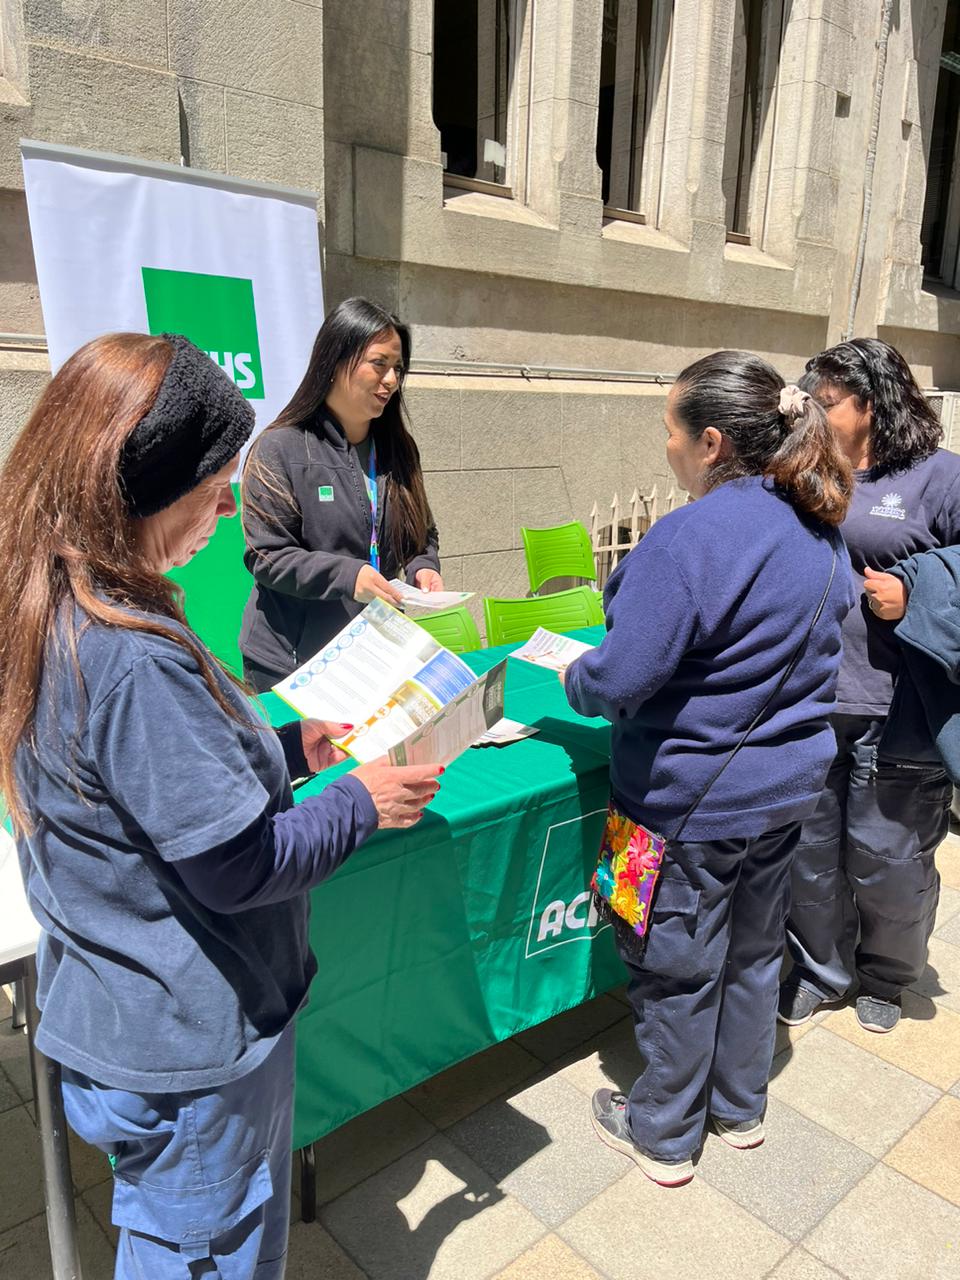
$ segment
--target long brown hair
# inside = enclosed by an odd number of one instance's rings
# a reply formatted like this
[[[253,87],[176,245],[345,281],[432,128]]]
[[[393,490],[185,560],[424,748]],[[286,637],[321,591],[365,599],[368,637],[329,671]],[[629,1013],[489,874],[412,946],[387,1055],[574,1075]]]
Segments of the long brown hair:
[[[78,350],[51,380],[13,446],[0,474],[4,501],[0,506],[0,543],[6,560],[0,582],[0,788],[17,830],[29,831],[31,823],[15,780],[15,755],[22,741],[35,750],[35,716],[44,663],[55,653],[70,656],[78,680],[76,608],[100,624],[165,637],[191,653],[213,697],[228,714],[235,715],[216,679],[208,652],[186,632],[181,589],[151,566],[141,550],[134,520],[127,512],[117,473],[123,443],[153,403],[174,352],[164,338],[123,332],[98,338]],[[180,627],[145,617],[147,612],[165,616]]]
[[[281,427],[309,428],[318,418],[338,370],[354,371],[370,343],[395,330],[401,342],[402,366],[398,373],[398,387],[379,418],[371,422],[371,434],[376,450],[378,470],[385,475],[387,499],[395,517],[390,528],[390,549],[399,567],[424,550],[433,519],[425,492],[419,451],[407,425],[403,387],[411,356],[410,330],[395,316],[367,299],[355,297],[341,302],[324,321],[316,337],[308,367],[296,392],[267,431]],[[253,498],[246,499],[247,474],[274,496],[292,504],[293,498],[259,460],[256,442],[250,451],[244,473],[244,506],[255,507],[258,518],[270,520]]]
[[[673,409],[679,422],[694,440],[710,425],[719,430],[730,446],[730,454],[711,468],[706,477],[709,489],[729,480],[752,475],[767,475],[797,510],[835,527],[844,520],[853,491],[853,473],[829,426],[824,411],[809,395],[797,409],[783,413],[778,405],[785,381],[769,363],[750,352],[718,351],[690,365],[678,375]]]

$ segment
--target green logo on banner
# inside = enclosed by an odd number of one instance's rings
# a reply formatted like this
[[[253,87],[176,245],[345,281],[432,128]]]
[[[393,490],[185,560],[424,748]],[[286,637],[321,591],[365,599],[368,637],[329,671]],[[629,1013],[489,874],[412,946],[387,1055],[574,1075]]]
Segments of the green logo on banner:
[[[150,334],[177,333],[190,339],[224,370],[248,400],[265,398],[252,283],[250,279],[143,267],[142,274]]]
[[[596,862],[607,809],[599,809],[582,816],[550,826],[545,838],[535,896],[531,911],[525,954],[528,959],[568,943],[590,941],[609,924],[599,924],[588,885]]]

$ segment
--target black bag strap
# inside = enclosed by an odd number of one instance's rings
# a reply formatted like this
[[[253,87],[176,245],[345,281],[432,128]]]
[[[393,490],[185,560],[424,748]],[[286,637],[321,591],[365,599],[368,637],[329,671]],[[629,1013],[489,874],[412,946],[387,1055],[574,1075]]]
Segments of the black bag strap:
[[[824,610],[835,576],[838,558],[836,544],[834,543],[830,575],[824,592],[804,634],[773,690],[740,739],[684,814],[675,833],[670,839],[678,842],[689,819],[727,767],[745,744],[785,685],[799,662],[814,629]]]

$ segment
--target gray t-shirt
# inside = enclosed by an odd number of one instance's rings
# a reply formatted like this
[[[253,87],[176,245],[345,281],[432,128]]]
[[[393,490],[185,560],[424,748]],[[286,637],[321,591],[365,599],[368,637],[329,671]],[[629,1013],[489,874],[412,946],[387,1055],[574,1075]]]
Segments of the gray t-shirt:
[[[896,623],[879,619],[868,609],[863,593],[863,573],[865,565],[883,572],[912,554],[960,543],[960,457],[942,448],[907,471],[893,473],[877,468],[855,472],[856,482],[850,508],[841,530],[850,554],[858,600],[843,624],[843,654],[838,684],[836,712],[869,716],[885,716],[889,709],[895,679],[900,667],[901,653],[894,631]]]
[[[37,753],[21,746],[17,758],[18,784],[37,825],[18,845],[29,901],[45,932],[38,952],[41,1051],[106,1085],[143,1092],[212,1088],[247,1074],[265,1057],[303,1002],[315,968],[307,941],[307,897],[224,915],[206,910],[185,888],[176,864],[235,838],[263,813],[273,814],[292,805],[290,783],[279,740],[256,717],[246,697],[217,671],[218,684],[241,718],[235,721],[216,704],[191,656],[176,643],[144,633],[92,625],[82,632],[79,647],[83,694],[69,671],[69,659],[48,657],[37,707]]]

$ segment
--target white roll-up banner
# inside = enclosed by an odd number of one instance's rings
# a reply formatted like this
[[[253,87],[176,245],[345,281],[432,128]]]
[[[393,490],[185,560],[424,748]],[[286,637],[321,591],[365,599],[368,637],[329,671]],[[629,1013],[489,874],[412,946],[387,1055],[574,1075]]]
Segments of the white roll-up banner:
[[[273,420],[301,381],[323,313],[316,194],[234,179],[229,176],[24,140],[21,145],[29,218],[50,361],[54,372],[82,344],[109,331],[175,332],[191,339],[227,372],[256,410],[258,430]]]

